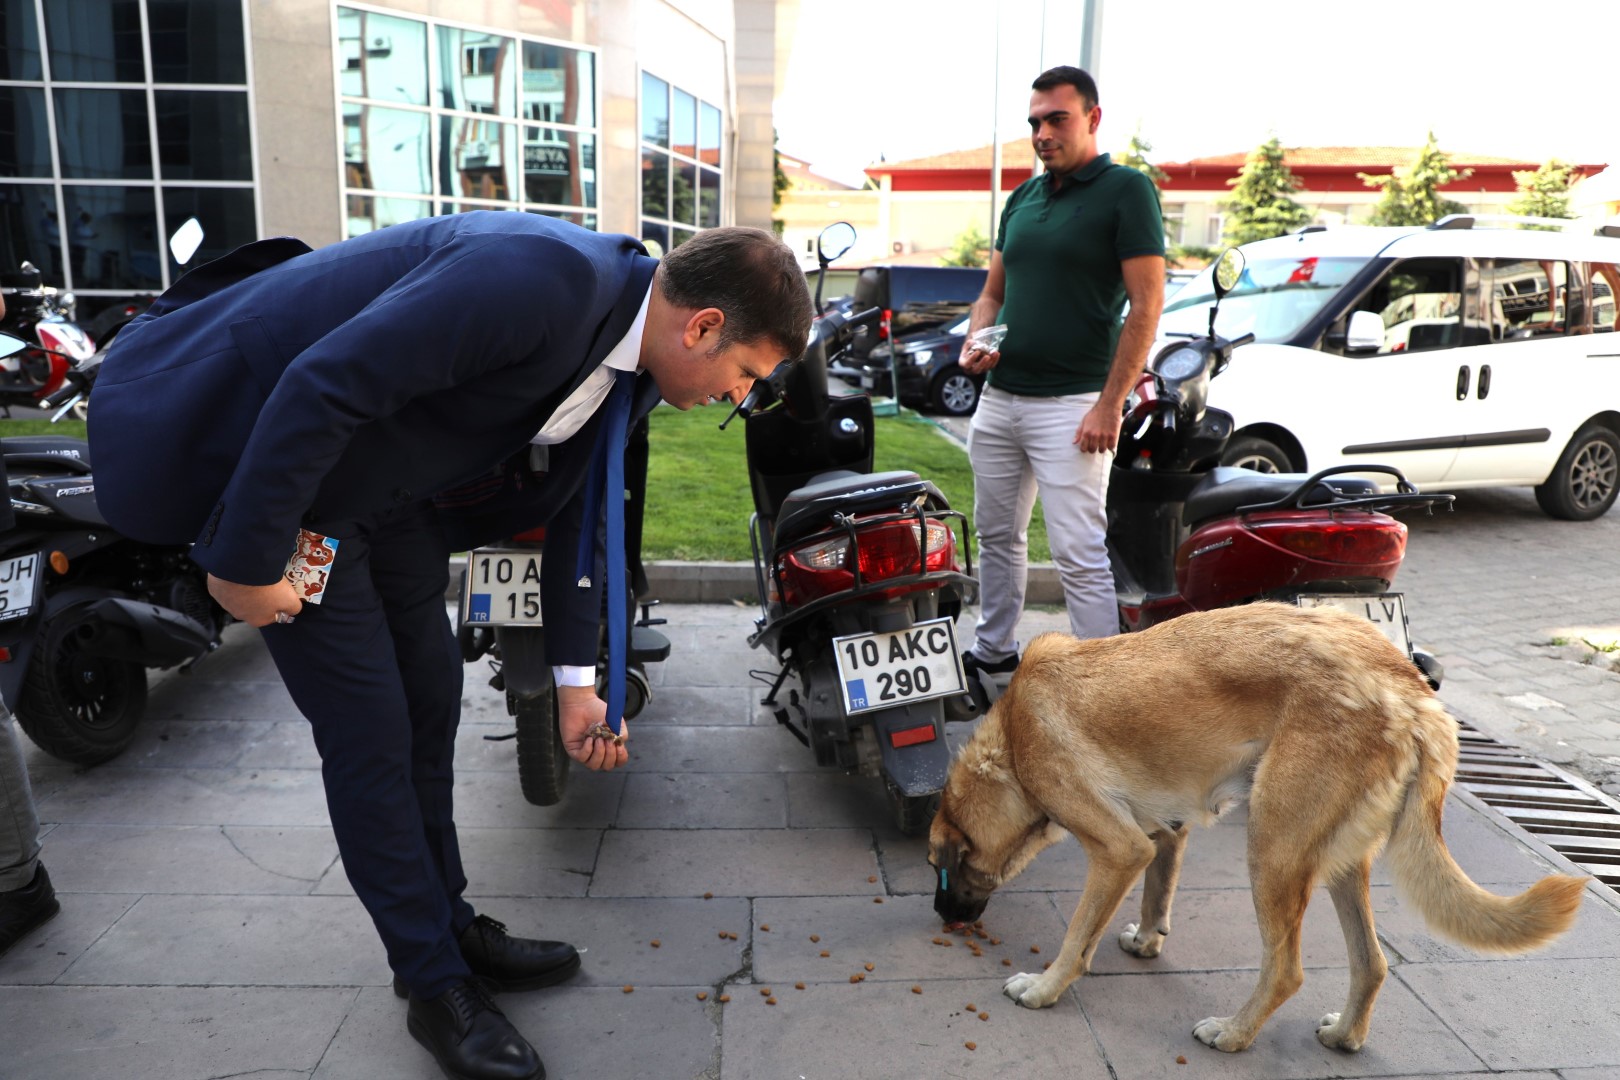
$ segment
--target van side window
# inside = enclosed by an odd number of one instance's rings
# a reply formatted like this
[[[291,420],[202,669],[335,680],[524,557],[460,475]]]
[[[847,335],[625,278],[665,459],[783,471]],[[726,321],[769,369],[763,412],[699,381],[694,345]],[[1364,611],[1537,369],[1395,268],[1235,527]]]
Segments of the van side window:
[[[1598,333],[1620,331],[1620,308],[1616,307],[1620,299],[1620,265],[1609,263],[1592,263],[1587,265],[1586,279],[1589,285],[1589,297],[1590,331]]]
[[[1458,260],[1424,259],[1401,263],[1365,297],[1360,307],[1380,313],[1385,329],[1385,339],[1380,354],[1387,354],[1458,346],[1463,343],[1462,324],[1462,268]]]
[[[1490,316],[1493,339],[1503,341],[1526,340],[1548,336],[1562,335],[1566,332],[1570,277],[1567,264],[1561,261],[1514,259],[1482,260],[1481,274],[1487,277],[1486,287],[1491,298]]]

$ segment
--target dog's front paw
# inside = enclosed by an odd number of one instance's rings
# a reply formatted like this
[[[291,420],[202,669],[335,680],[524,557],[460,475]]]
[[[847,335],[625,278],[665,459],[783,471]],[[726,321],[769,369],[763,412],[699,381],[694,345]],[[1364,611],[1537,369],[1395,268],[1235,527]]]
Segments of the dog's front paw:
[[[1193,1033],[1198,1040],[1206,1045],[1218,1050],[1229,1053],[1241,1051],[1249,1046],[1253,1037],[1245,1038],[1231,1028],[1233,1017],[1211,1017],[1200,1021],[1195,1026]]]
[[[1341,1020],[1341,1014],[1336,1012],[1324,1015],[1321,1019],[1316,1034],[1320,1042],[1328,1048],[1357,1053],[1365,1043],[1363,1038],[1355,1036]]]
[[[1044,976],[1039,974],[1019,973],[1008,979],[1004,986],[1004,994],[1022,1006],[1033,1009],[1049,1006],[1055,1001],[1057,994],[1048,988]]]
[[[1164,942],[1164,935],[1156,933],[1146,933],[1140,932],[1137,924],[1132,923],[1127,925],[1119,937],[1119,945],[1125,951],[1142,958],[1153,958],[1159,956]]]

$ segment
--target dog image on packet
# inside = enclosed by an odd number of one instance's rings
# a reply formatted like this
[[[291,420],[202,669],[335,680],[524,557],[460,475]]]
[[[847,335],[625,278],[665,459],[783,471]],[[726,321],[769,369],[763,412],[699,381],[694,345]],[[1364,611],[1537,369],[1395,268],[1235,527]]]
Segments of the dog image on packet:
[[[290,558],[284,573],[303,601],[312,604],[321,604],[340,540],[314,533],[307,529],[300,529],[294,552]]]

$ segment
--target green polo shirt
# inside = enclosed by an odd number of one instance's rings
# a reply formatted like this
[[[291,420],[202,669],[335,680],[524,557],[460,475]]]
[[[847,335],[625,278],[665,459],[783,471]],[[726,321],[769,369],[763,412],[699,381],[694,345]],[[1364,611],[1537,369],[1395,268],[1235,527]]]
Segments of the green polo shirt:
[[[998,320],[1009,327],[997,366],[988,374],[991,385],[1008,392],[1032,396],[1051,396],[1098,391],[1104,386],[1122,324],[1121,315],[1126,298],[1120,262],[1131,257],[1164,254],[1164,234],[1157,189],[1148,177],[1133,169],[1114,165],[1106,152],[1061,181],[1051,174],[1036,175],[1013,191],[1004,208],[996,242],[1005,270],[1005,298]]]

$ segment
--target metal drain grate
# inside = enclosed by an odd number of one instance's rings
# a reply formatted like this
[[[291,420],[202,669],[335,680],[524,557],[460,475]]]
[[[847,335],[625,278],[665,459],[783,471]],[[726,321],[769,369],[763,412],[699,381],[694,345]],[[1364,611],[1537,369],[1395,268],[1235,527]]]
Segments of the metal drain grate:
[[[1460,753],[1455,782],[1616,892],[1620,892],[1620,802],[1556,766],[1534,759],[1518,748],[1495,740],[1460,720]]]

